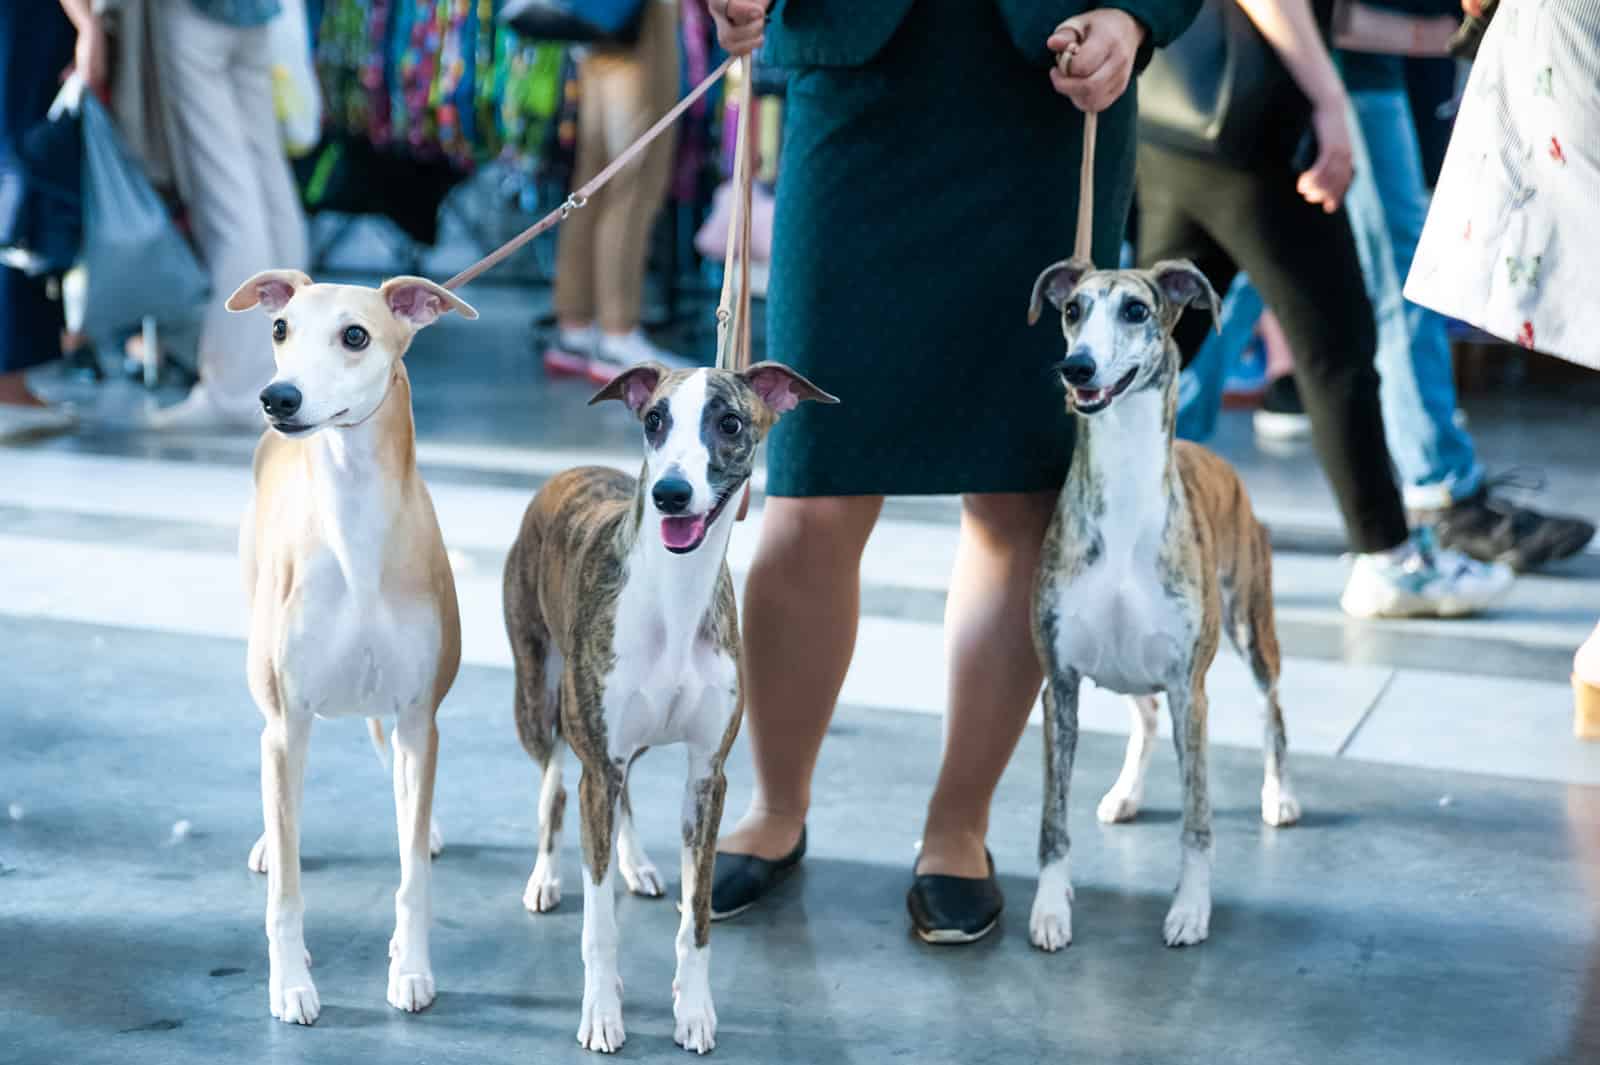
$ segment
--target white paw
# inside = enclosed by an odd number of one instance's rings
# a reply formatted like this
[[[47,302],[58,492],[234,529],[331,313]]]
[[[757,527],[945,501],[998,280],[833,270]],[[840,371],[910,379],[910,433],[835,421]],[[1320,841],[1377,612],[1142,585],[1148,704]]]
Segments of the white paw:
[[[403,971],[400,961],[392,961],[389,968],[387,1000],[394,1008],[408,1012],[418,1012],[430,1006],[436,997],[435,982],[431,970]]]
[[[561,881],[555,873],[554,864],[542,855],[537,859],[535,867],[527,882],[523,896],[523,905],[529,912],[544,913],[555,909],[561,899]]]
[[[717,1026],[717,1018],[713,1002],[708,989],[703,989],[691,994],[675,993],[674,1000],[675,1029],[674,1041],[686,1050],[699,1054],[705,1054],[714,1049]]]
[[[1100,822],[1109,824],[1130,822],[1135,819],[1141,806],[1142,797],[1125,793],[1113,788],[1101,800],[1097,808],[1097,817]]]
[[[619,868],[630,892],[636,895],[648,897],[661,897],[664,893],[664,883],[658,870],[648,858],[636,861],[619,861]]]
[[[1169,947],[1187,946],[1197,944],[1208,938],[1211,903],[1208,893],[1191,893],[1180,890],[1178,897],[1174,902],[1165,919],[1164,926],[1164,940]]]
[[[1301,810],[1299,802],[1286,788],[1266,787],[1262,790],[1261,811],[1263,821],[1269,826],[1280,827],[1291,825],[1300,820]]]
[[[1053,892],[1050,899],[1041,890],[1035,897],[1029,923],[1030,939],[1034,946],[1048,952],[1055,952],[1069,945],[1072,940],[1072,923],[1071,900],[1063,894]]]
[[[444,837],[437,821],[431,821],[429,833],[429,852],[431,857],[436,857],[441,853],[444,846]]]
[[[308,972],[302,967],[299,972],[287,973],[273,972],[269,977],[269,1003],[272,1016],[286,1023],[310,1025],[316,1021],[320,1013],[320,1002],[317,990]]]
[[[591,996],[586,993],[577,1040],[584,1049],[606,1053],[614,1053],[621,1048],[626,1038],[622,1017],[620,998],[615,994],[597,995]]]
[[[267,841],[264,833],[252,846],[247,859],[247,866],[253,872],[261,874],[267,873]]]

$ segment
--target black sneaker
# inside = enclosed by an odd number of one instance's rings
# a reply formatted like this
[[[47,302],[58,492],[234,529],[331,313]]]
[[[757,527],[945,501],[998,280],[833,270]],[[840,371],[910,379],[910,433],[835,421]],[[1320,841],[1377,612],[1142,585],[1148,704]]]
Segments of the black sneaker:
[[[1542,487],[1542,476],[1532,486],[1514,474],[1487,480],[1478,492],[1446,509],[1418,516],[1434,526],[1439,544],[1483,561],[1499,561],[1522,573],[1581,552],[1597,532],[1595,524],[1577,517],[1544,514],[1493,494],[1496,487]]]
[[[1293,375],[1285,375],[1271,381],[1264,392],[1261,406],[1252,417],[1256,434],[1266,439],[1280,441],[1295,440],[1310,436],[1311,423],[1301,401]]]

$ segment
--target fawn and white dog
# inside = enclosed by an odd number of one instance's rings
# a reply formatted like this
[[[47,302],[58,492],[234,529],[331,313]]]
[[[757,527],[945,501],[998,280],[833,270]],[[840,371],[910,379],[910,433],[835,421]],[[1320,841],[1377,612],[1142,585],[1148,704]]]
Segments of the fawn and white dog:
[[[388,972],[388,1003],[404,1011],[422,1010],[436,997],[428,943],[431,915],[430,852],[439,849],[430,821],[437,752],[436,710],[457,676],[461,628],[452,574],[428,492],[416,469],[410,389],[403,358],[416,332],[450,309],[474,319],[472,308],[430,280],[402,276],[375,288],[313,283],[304,273],[277,269],[247,280],[226,302],[232,312],[260,306],[271,316],[277,373],[260,396],[270,427],[254,453],[254,501],[241,530],[240,551],[251,617],[246,670],[251,693],[266,721],[260,742],[265,833],[250,854],[250,867],[268,874],[266,917],[271,1015],[289,1023],[312,1024],[321,1010],[304,941],[299,848],[303,781],[311,724],[315,717],[366,715],[381,757],[386,755],[380,716],[395,715],[393,777],[402,870]]]
[[[1102,822],[1130,821],[1138,812],[1157,725],[1157,693],[1166,692],[1183,790],[1180,880],[1163,928],[1168,946],[1196,944],[1207,938],[1211,911],[1212,829],[1207,784],[1207,701],[1203,682],[1223,633],[1247,662],[1265,702],[1265,780],[1261,796],[1262,817],[1269,825],[1290,825],[1300,814],[1285,771],[1286,739],[1277,693],[1280,660],[1273,619],[1270,545],[1236,474],[1225,461],[1202,448],[1173,440],[1181,359],[1171,331],[1190,304],[1217,314],[1218,299],[1202,272],[1186,261],[1165,261],[1148,270],[1095,270],[1079,260],[1047,267],[1036,280],[1029,315],[1036,322],[1046,299],[1060,311],[1068,356],[1056,366],[1077,419],[1076,449],[1042,553],[1033,631],[1047,681],[1044,706],[1046,773],[1040,848],[1041,872],[1030,920],[1031,942],[1051,952],[1071,943],[1073,892],[1069,876],[1068,795],[1078,730],[1078,694],[1082,679],[1133,698],[1132,731],[1120,776],[1097,808]]]
[[[701,1054],[714,1047],[717,1022],[709,982],[710,883],[725,787],[723,765],[743,718],[742,673],[734,591],[724,558],[740,497],[751,475],[757,446],[779,416],[804,400],[835,401],[805,379],[776,363],[759,363],[741,372],[705,369],[671,372],[651,364],[627,370],[593,398],[621,400],[643,423],[646,458],[639,479],[603,467],[572,469],[550,480],[532,500],[505,566],[505,619],[515,662],[515,719],[522,743],[541,768],[538,855],[523,900],[535,913],[551,909],[560,901],[559,837],[564,806],[560,744],[570,745],[582,765],[578,807],[585,865],[582,946],[585,976],[578,1040],[587,1049],[614,1053],[624,1042],[612,868],[640,895],[661,895],[663,882],[635,837],[626,787],[631,763],[649,747],[681,742],[688,750],[688,772],[682,810],[682,900],[674,985],[675,1042]]]

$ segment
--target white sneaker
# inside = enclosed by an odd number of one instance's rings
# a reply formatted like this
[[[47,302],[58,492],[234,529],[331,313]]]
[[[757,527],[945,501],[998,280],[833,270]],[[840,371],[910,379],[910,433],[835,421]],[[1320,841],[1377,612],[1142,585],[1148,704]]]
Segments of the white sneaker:
[[[225,408],[211,395],[203,382],[194,385],[183,401],[153,413],[149,423],[151,428],[164,431],[221,432],[261,431],[266,427],[259,409],[246,412]]]
[[[690,361],[657,346],[640,330],[636,329],[629,333],[619,336],[601,333],[594,360],[590,364],[590,376],[598,384],[608,383],[624,370],[646,362],[656,362],[671,370],[687,368],[693,365]]]
[[[587,376],[599,343],[599,331],[595,325],[591,324],[578,329],[558,328],[554,339],[546,348],[543,354],[543,362],[547,372],[554,375]]]
[[[0,403],[0,441],[35,439],[70,432],[78,426],[78,420],[75,410],[68,405],[58,404],[40,406],[6,403]]]
[[[1503,598],[1515,580],[1511,568],[1501,563],[1481,563],[1457,552],[1436,547],[1431,529],[1425,527],[1414,530],[1408,543],[1393,552],[1358,555],[1340,604],[1346,613],[1357,618],[1460,617],[1480,612]]]

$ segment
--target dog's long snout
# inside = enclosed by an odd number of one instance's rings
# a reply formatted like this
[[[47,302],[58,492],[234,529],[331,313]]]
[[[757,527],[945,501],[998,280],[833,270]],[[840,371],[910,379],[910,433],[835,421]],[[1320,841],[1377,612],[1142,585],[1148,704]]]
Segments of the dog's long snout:
[[[1097,366],[1093,357],[1080,348],[1072,353],[1058,366],[1062,377],[1073,386],[1085,385],[1093,379],[1097,371]]]
[[[656,507],[662,514],[673,515],[681,514],[689,507],[693,493],[693,487],[688,481],[680,477],[667,476],[656,481],[652,488],[652,497]]]
[[[302,406],[303,396],[299,389],[292,384],[281,382],[274,382],[263,389],[259,396],[263,408],[267,415],[275,419],[285,419],[293,417]]]

